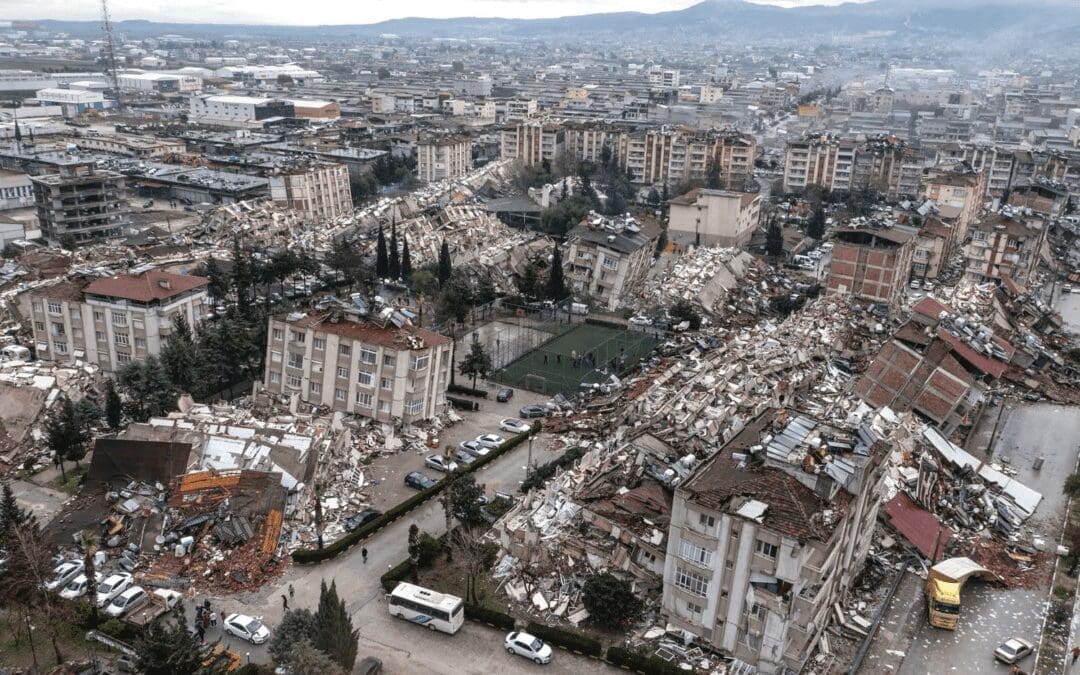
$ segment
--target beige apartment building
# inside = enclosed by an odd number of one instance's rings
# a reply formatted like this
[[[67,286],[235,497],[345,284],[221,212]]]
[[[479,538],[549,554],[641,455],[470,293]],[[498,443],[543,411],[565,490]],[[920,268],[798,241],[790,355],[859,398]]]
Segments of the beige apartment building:
[[[527,166],[542,164],[542,160],[554,161],[563,149],[565,135],[562,127],[556,124],[535,122],[528,122],[506,127],[501,130],[501,158],[516,160]]]
[[[800,672],[829,622],[833,606],[844,599],[861,568],[873,539],[884,474],[883,445],[868,428],[844,429],[827,425],[793,411],[769,408],[759,414],[675,489],[664,568],[662,613],[671,624],[694,635],[714,647],[762,673]]]
[[[275,171],[268,176],[271,199],[276,203],[287,207],[301,214],[307,220],[317,222],[351,216],[353,212],[353,203],[350,189],[348,168],[343,164],[324,162],[310,162]]]
[[[923,171],[921,182],[920,198],[934,201],[941,213],[955,224],[954,237],[954,244],[964,240],[985,199],[987,174],[984,172],[971,170],[967,164],[947,163]]]
[[[798,192],[811,185],[818,185],[827,191],[840,190],[851,190],[856,151],[856,142],[823,134],[789,142],[786,147],[784,164],[783,189],[785,193]]]
[[[278,315],[270,318],[264,384],[268,392],[285,395],[295,394],[304,402],[391,423],[408,423],[433,417],[444,409],[451,368],[451,339],[404,322],[400,327],[389,319],[385,322],[348,311],[331,310],[327,313]]]
[[[965,263],[965,278],[977,282],[997,281],[1007,277],[1018,283],[1026,284],[1037,267],[1040,252],[1046,236],[1046,226],[1042,216],[1026,216],[1017,211],[1004,209],[998,213],[986,213],[972,224],[970,235],[963,248]]]
[[[67,281],[33,290],[27,296],[36,352],[39,360],[65,362],[80,360],[94,364],[108,372],[118,371],[130,363],[144,360],[150,356],[160,356],[178,314],[183,315],[193,329],[203,321],[208,311],[207,290],[208,278],[152,270],[139,274],[101,278],[91,281]]]
[[[567,233],[563,263],[566,280],[573,293],[580,297],[587,296],[595,304],[611,311],[616,310],[628,294],[640,287],[646,277],[660,228],[655,222],[630,218],[612,218],[591,214],[588,218]]]
[[[460,178],[468,173],[472,165],[472,142],[468,136],[423,136],[417,142],[417,176],[420,181],[429,182]]]
[[[746,247],[759,224],[762,198],[759,193],[738,192],[697,188],[669,201],[668,240],[681,247],[690,245],[705,246]]]

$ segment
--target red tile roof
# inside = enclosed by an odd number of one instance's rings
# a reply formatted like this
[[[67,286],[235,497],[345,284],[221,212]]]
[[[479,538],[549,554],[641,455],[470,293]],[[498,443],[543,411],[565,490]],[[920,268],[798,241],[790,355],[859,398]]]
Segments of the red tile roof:
[[[889,524],[912,544],[926,557],[936,563],[942,556],[946,544],[953,535],[952,530],[942,525],[936,516],[917,505],[906,493],[900,492],[885,505],[885,513]]]
[[[927,296],[913,307],[913,312],[917,313],[932,319],[936,322],[943,311],[951,315],[955,313],[950,307],[932,297]]]
[[[398,327],[390,323],[385,327],[371,323],[347,320],[331,321],[326,319],[329,315],[313,313],[295,321],[288,321],[285,315],[276,316],[275,319],[300,328],[309,328],[374,345],[400,350],[412,349],[408,341],[409,336],[419,337],[423,342],[423,349],[449,344],[451,339],[438,333],[423,328],[411,327]]]
[[[89,284],[83,291],[87,294],[115,297],[140,302],[147,302],[166,299],[206,285],[210,282],[206,277],[174,274],[157,270],[152,270],[138,275],[126,275],[98,279]]]
[[[1007,363],[986,356],[978,353],[961,340],[942,328],[938,328],[936,335],[950,345],[957,357],[962,359],[976,369],[995,378],[999,378],[1008,367]],[[1006,353],[1012,348],[995,337],[996,342],[1006,348]]]

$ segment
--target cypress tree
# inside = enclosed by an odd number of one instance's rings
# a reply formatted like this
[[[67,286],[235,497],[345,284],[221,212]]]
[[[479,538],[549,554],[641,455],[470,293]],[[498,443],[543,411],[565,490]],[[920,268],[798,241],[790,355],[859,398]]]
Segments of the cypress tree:
[[[112,379],[107,379],[105,385],[105,413],[106,421],[111,430],[119,430],[122,423],[122,402],[118,392]]]
[[[441,245],[438,263],[437,275],[440,285],[445,284],[450,278],[452,274],[452,263],[447,243],[444,238]]]
[[[403,235],[401,263],[401,277],[407,281],[411,278],[412,270],[410,253],[409,252],[407,236]]]
[[[559,301],[567,297],[568,293],[565,283],[562,266],[561,255],[560,249],[556,246],[553,254],[550,273],[545,290],[545,294],[549,300]]]
[[[344,601],[339,598],[336,589],[336,583],[332,581],[329,589],[323,580],[321,587],[319,607],[315,615],[315,632],[314,647],[328,656],[347,672],[351,672],[355,662],[358,648],[357,641],[359,631],[353,629],[351,620],[346,610]]]
[[[389,270],[389,266],[387,250],[387,244],[382,226],[380,225],[378,233],[376,256],[376,274],[380,279],[384,279],[388,276]]]
[[[392,229],[389,247],[389,264],[388,271],[390,279],[398,279],[401,275],[400,256],[397,243],[396,228],[396,223],[392,225]]]

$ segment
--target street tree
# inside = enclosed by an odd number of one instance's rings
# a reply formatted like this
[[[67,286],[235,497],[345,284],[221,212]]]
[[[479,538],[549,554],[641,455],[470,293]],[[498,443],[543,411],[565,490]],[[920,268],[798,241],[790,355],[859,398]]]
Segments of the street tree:
[[[233,259],[232,280],[232,286],[235,292],[237,302],[241,312],[245,311],[250,305],[253,296],[254,270],[250,256],[243,248],[239,237],[234,237],[232,249]]]
[[[62,478],[66,481],[65,461],[75,461],[77,466],[79,461],[85,456],[91,435],[76,407],[69,399],[64,398],[62,402],[47,419],[45,425],[46,442],[54,456],[54,460],[61,470]]]
[[[315,648],[324,653],[347,672],[351,672],[355,662],[358,648],[357,641],[359,631],[354,629],[344,601],[338,595],[334,580],[328,588],[323,580],[321,585],[319,606],[315,614],[315,638],[312,642]]]
[[[204,643],[189,631],[183,622],[173,623],[159,621],[150,624],[133,645],[136,652],[136,671],[145,675],[207,675],[226,672],[223,667],[215,667],[209,660],[216,643]]]
[[[224,273],[216,259],[212,255],[206,264],[205,273],[208,278],[208,285],[207,290],[209,295],[215,304],[221,304],[227,297],[230,287],[230,280],[227,274]]]
[[[293,644],[283,659],[274,663],[278,666],[285,668],[288,673],[311,673],[321,675],[344,675],[345,671],[327,654],[315,647],[312,641],[308,639],[301,639]]]
[[[268,646],[268,651],[275,665],[285,666],[295,645],[301,641],[313,641],[315,634],[315,616],[311,611],[305,608],[286,610],[280,622],[274,630]]]
[[[5,481],[0,489],[0,548],[10,549],[9,541],[11,530],[21,527],[31,520],[31,515],[19,505],[9,482]]]
[[[479,595],[477,582],[480,576],[492,568],[498,553],[498,544],[484,541],[478,528],[459,527],[448,535],[456,564],[464,571],[466,579],[466,602],[479,604],[481,599]]]
[[[707,188],[716,190],[721,188],[721,173],[719,163],[713,160],[709,165],[706,178],[706,184]]]
[[[161,365],[170,382],[182,392],[192,392],[195,385],[199,362],[198,351],[193,338],[192,332],[183,313],[179,312],[174,316],[172,334],[168,337],[166,345],[161,354]]]
[[[807,225],[807,236],[820,241],[824,236],[826,228],[826,216],[823,208],[819,206],[814,212]]]
[[[389,273],[389,260],[385,235],[382,227],[380,224],[378,232],[376,248],[376,275],[380,280],[388,277]]]
[[[99,617],[96,591],[97,585],[97,570],[94,564],[94,556],[99,547],[98,539],[89,530],[84,530],[79,536],[83,551],[83,573],[86,577],[88,590],[86,594],[86,600],[88,601],[93,624],[96,625]]]
[[[650,205],[655,206],[659,205],[661,201],[661,197],[659,191],[655,187],[651,187],[648,193],[647,197],[647,201]]]
[[[420,531],[417,525],[414,523],[410,525],[408,532],[408,541],[407,548],[409,559],[412,579],[415,583],[418,579],[418,568],[421,548],[420,543]]]
[[[484,305],[493,301],[498,297],[498,293],[492,278],[486,274],[482,274],[478,281],[475,293],[474,301],[475,305]]]
[[[582,602],[589,612],[591,621],[602,627],[610,629],[618,629],[639,616],[644,606],[640,598],[634,594],[629,582],[606,572],[590,576],[586,581],[582,591]]]
[[[539,275],[538,268],[535,262],[530,261],[526,266],[523,275],[514,281],[521,295],[527,299],[535,298],[538,294],[539,283]]]
[[[470,473],[455,477],[454,481],[446,491],[452,494],[452,514],[463,526],[470,527],[482,526],[485,522],[482,513],[480,499],[484,494],[484,486],[477,484],[474,475]]]
[[[767,229],[766,236],[766,253],[775,260],[783,256],[784,250],[784,244],[783,233],[780,224],[774,219],[770,218]]]
[[[560,250],[557,245],[554,249],[547,283],[545,287],[545,296],[549,299],[557,302],[566,298],[570,294],[565,283]]]
[[[478,377],[486,377],[492,371],[492,362],[490,356],[484,347],[479,341],[474,339],[470,346],[469,351],[459,366],[459,371],[463,376],[472,376],[473,388],[475,388]]]
[[[0,606],[8,607],[20,613],[32,641],[34,632],[31,628],[35,616],[42,620],[36,628],[49,637],[57,665],[65,661],[59,640],[60,630],[64,628],[71,612],[70,603],[56,602],[56,597],[45,589],[45,583],[51,579],[54,566],[53,557],[57,549],[40,528],[35,519],[30,517],[18,527],[9,528],[5,545],[8,557],[4,570],[0,577]],[[38,670],[36,652],[31,644],[35,662],[35,671]]]
[[[444,320],[452,319],[459,323],[464,322],[473,303],[473,292],[470,280],[463,274],[454,274],[444,286],[440,294],[438,312]]]
[[[118,373],[118,383],[126,398],[126,411],[131,418],[139,422],[145,422],[151,417],[160,416],[174,409],[177,398],[177,392],[157,357],[151,356],[144,361],[131,363]],[[230,362],[223,360],[215,361],[223,365]]]

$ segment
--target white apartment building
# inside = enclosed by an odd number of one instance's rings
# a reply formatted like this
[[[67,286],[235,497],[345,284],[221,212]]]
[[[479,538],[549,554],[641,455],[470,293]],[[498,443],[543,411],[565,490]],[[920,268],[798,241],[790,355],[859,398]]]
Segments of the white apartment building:
[[[762,199],[761,194],[696,188],[685,194],[670,200],[668,235],[669,241],[679,246],[707,246],[746,247],[759,224]]]
[[[617,309],[626,295],[640,288],[647,274],[660,228],[655,222],[626,217],[607,218],[593,213],[567,233],[563,266],[567,283],[574,294],[610,311]]]
[[[160,355],[177,314],[182,314],[193,328],[203,321],[208,311],[207,290],[208,278],[151,270],[140,274],[101,278],[91,281],[67,281],[51,286],[38,288],[28,293],[30,319],[38,358],[47,361],[66,362],[80,360],[94,364],[108,372],[118,371],[130,363]]]
[[[468,173],[472,165],[472,142],[468,136],[428,136],[418,139],[416,148],[417,152],[417,176],[420,181],[431,182],[462,177]]]
[[[271,200],[303,215],[306,220],[313,222],[329,221],[353,215],[353,203],[350,189],[348,168],[343,164],[318,162],[276,171],[268,175]]]
[[[503,159],[519,160],[522,164],[529,166],[539,164],[544,160],[553,161],[563,150],[565,134],[561,126],[554,124],[545,124],[537,122],[530,122],[506,127],[501,130],[500,143],[501,155]]]
[[[269,393],[284,395],[295,394],[305,402],[372,418],[381,422],[406,424],[436,416],[445,406],[451,366],[451,339],[428,330],[414,327],[406,321],[400,327],[389,319],[385,322],[349,311],[332,310],[322,314],[294,314],[270,317],[264,386]]]

